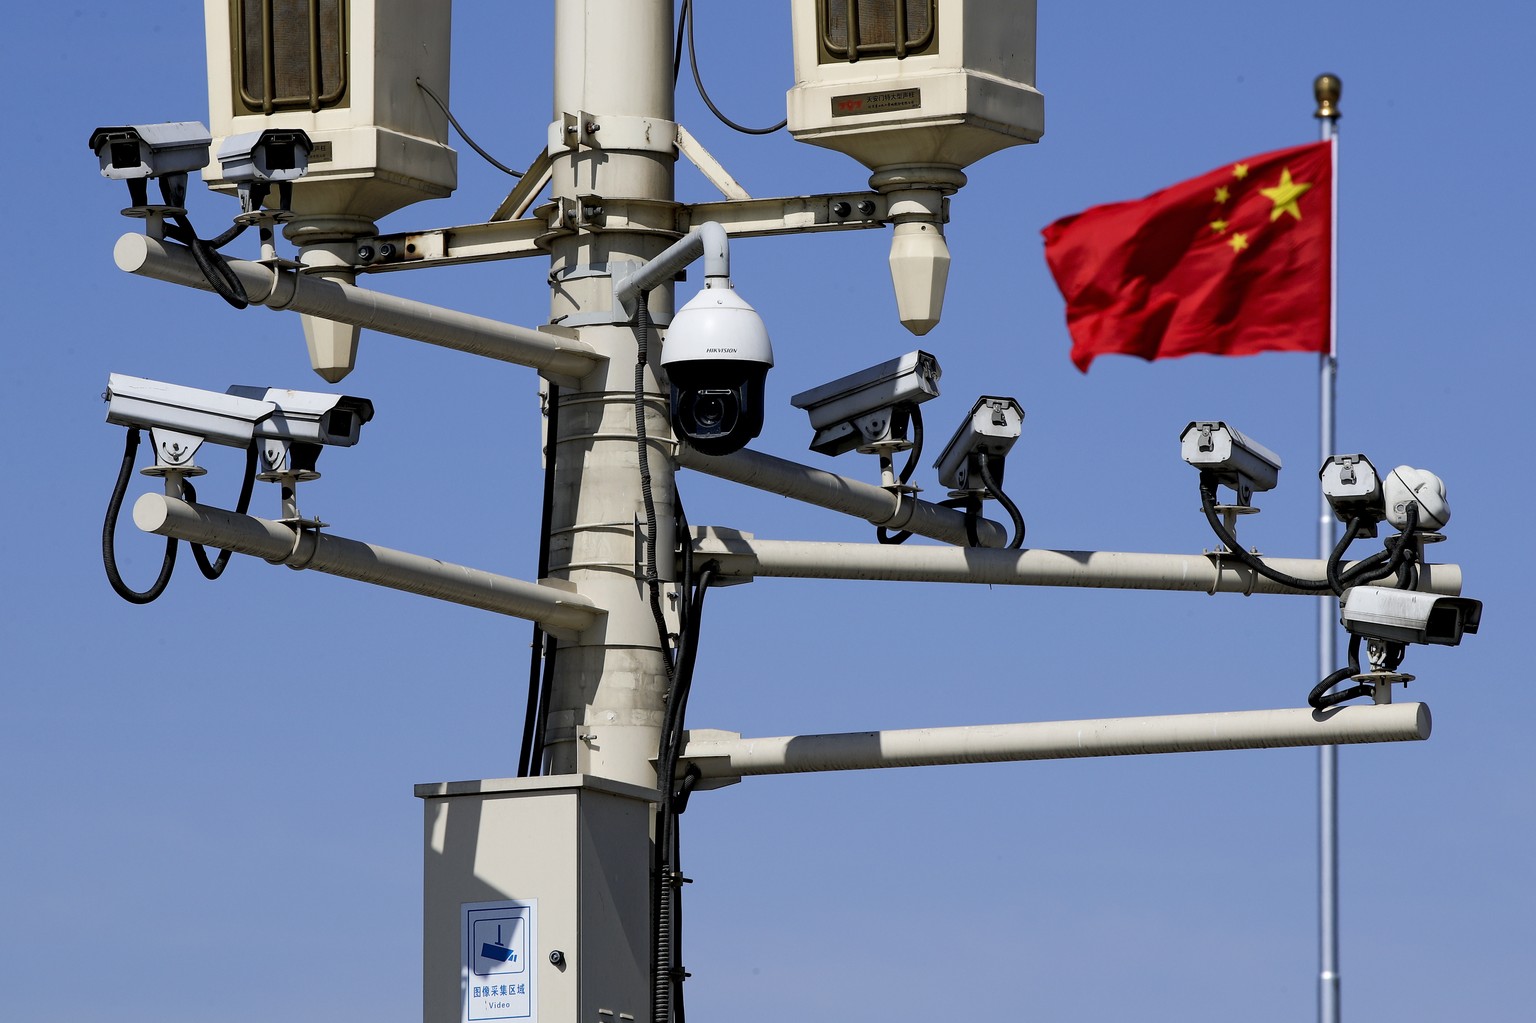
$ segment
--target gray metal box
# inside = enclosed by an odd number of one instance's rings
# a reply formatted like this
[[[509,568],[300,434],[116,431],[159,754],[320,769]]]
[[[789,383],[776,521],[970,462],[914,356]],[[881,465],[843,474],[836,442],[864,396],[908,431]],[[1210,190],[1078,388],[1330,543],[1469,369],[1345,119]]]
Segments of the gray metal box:
[[[525,1023],[624,1023],[649,1020],[650,811],[655,791],[587,775],[419,784],[415,794],[424,800],[424,1023],[478,1023],[485,1020],[513,1020]]]

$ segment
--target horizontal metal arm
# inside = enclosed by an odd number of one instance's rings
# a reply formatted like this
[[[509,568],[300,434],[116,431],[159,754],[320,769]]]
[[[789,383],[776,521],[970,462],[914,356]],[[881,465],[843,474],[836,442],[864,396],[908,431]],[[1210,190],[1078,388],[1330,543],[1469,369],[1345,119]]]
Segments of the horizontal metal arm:
[[[1303,591],[1276,583],[1229,556],[1044,550],[990,550],[910,545],[906,546],[766,540],[724,529],[698,530],[694,556],[713,558],[721,564],[717,575],[726,579],[763,577],[845,579],[1160,590],[1312,595],[1333,597],[1331,591]],[[1458,595],[1463,581],[1460,566],[1452,564],[1420,565],[1419,588],[1428,593]],[[1265,562],[1282,572],[1300,578],[1323,579],[1323,560],[1267,558]],[[1393,586],[1391,578],[1380,585]]]
[[[591,626],[605,611],[580,594],[545,583],[533,583],[349,539],[314,530],[183,501],[153,492],[138,498],[133,510],[134,522],[141,530],[252,556],[297,569],[307,569],[397,589],[536,622],[551,633],[568,637]]]
[[[989,725],[759,738],[712,738],[721,732],[692,732],[682,752],[679,774],[696,765],[703,781],[730,780],[753,775],[1129,755],[1423,740],[1431,734],[1429,707],[1421,703],[1348,706],[1319,712],[1304,708]]]
[[[968,543],[965,512],[909,497],[900,497],[884,488],[767,454],[746,449],[724,456],[708,456],[682,443],[675,459],[683,467],[850,515],[892,530],[907,530],[915,534],[962,546]],[[1005,528],[997,523],[981,517],[976,524],[977,537],[983,547],[1002,547],[1008,542]]]
[[[251,303],[290,310],[541,370],[550,375],[573,383],[602,363],[605,358],[584,342],[375,291],[324,278],[244,260],[227,261],[242,283]],[[204,290],[212,289],[187,248],[132,232],[119,238],[114,254],[118,267],[130,273]]]

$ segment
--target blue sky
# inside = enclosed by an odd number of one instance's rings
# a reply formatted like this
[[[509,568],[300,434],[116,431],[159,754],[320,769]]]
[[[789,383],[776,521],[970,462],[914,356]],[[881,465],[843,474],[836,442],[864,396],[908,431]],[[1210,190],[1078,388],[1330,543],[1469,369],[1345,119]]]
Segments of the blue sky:
[[[235,383],[318,389],[294,318],[119,273],[111,259],[123,189],[100,178],[84,140],[98,124],[208,118],[200,4],[25,5],[4,43],[12,88],[5,422],[11,457],[0,762],[11,793],[0,858],[0,1013],[29,1020],[419,1019],[421,814],[413,783],[514,774],[529,640],[526,623],[242,558],[215,584],[183,565],[159,603],[132,608],[107,588],[96,540],[123,443],[98,398],[113,370],[218,390]],[[1464,566],[1467,595],[1486,601],[1482,632],[1455,649],[1413,649],[1405,665],[1436,718],[1430,741],[1342,751],[1344,1012],[1364,1020],[1523,1019],[1536,909],[1536,779],[1524,727],[1536,712],[1522,640],[1533,603],[1517,550],[1529,507],[1533,314],[1529,5],[1347,4],[1294,8],[1178,0],[1168,3],[1041,4],[1038,51],[1048,135],[970,167],[947,232],[954,259],[943,322],[920,343],[943,364],[942,396],[926,408],[942,435],[980,393],[1014,394],[1028,413],[1007,477],[1035,547],[1190,553],[1214,546],[1176,440],[1190,419],[1226,419],[1283,456],[1286,470],[1241,535],[1269,555],[1313,553],[1317,361],[1307,355],[1099,361],[1085,377],[1070,366],[1061,303],[1042,261],[1039,227],[1091,204],[1136,197],[1234,159],[1315,138],[1310,82],[1323,70],[1342,75],[1339,444],[1386,468],[1407,462],[1443,476],[1455,515],[1435,556]],[[1301,1020],[1315,1011],[1316,752],[1306,749],[761,778],[696,798],[684,820],[690,1008],[699,1019],[1099,1018]],[[767,580],[713,594],[689,723],[758,735],[1298,706],[1316,678],[1311,599]],[[538,516],[537,403],[533,372],[368,333],[347,389],[379,409],[358,448],[328,452],[301,500],[340,534],[521,577],[534,575]],[[896,322],[885,264],[887,233],[739,241],[732,273],[773,333],[777,355],[760,449],[873,479],[874,466],[813,455],[792,393],[919,346]],[[451,106],[482,144],[513,165],[531,160],[549,122],[550,3],[457,3]],[[786,5],[699,3],[705,82],[737,121],[777,121],[792,74]],[[756,196],[861,189],[868,173],[848,159],[777,136],[744,138],[717,124],[687,86],[677,116]],[[548,312],[542,260],[371,278],[378,288],[532,326]],[[780,539],[874,540],[863,523],[684,473],[689,518]],[[455,197],[402,210],[386,228],[479,222],[510,185],[458,142],[461,174]],[[239,456],[215,450],[199,492],[211,504],[233,503]],[[130,580],[152,575],[158,545],[126,529],[119,539]],[[217,224],[233,204],[193,185],[196,223]],[[682,168],[681,199],[713,198],[702,178]],[[276,496],[264,487],[253,510],[275,516]]]

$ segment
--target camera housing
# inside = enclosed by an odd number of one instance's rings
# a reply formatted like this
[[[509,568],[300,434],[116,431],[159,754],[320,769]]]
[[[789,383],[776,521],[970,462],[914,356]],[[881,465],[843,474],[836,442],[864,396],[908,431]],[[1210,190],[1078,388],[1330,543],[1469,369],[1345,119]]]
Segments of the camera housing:
[[[728,278],[710,277],[701,291],[676,312],[667,333],[660,362],[670,381],[670,415],[674,430],[704,454],[721,455],[738,451],[759,434],[764,421],[766,376],[774,361],[770,339],[759,314],[733,289]]]
[[[1188,424],[1180,436],[1182,457],[1188,464],[1215,477],[1218,483],[1230,487],[1236,493],[1238,506],[1250,506],[1252,493],[1271,490],[1277,483],[1281,462],[1278,455],[1221,421],[1196,421]]]
[[[221,393],[114,373],[109,374],[107,423],[150,430],[158,467],[194,475],[203,472],[194,464],[195,453],[204,441],[240,448],[249,447],[259,424],[275,413],[275,406],[270,402],[239,395]]]
[[[1355,586],[1345,591],[1340,601],[1340,623],[1352,634],[1363,638],[1404,644],[1459,645],[1464,634],[1475,634],[1479,628],[1482,602],[1475,599],[1370,586]]]
[[[1433,472],[1402,465],[1395,468],[1382,483],[1384,513],[1388,522],[1400,531],[1407,528],[1409,507],[1417,504],[1418,512],[1415,529],[1422,532],[1438,531],[1449,522],[1450,510],[1443,481]]]
[[[359,441],[361,426],[373,419],[374,409],[371,400],[345,395],[234,384],[225,393],[267,402],[276,408],[271,415],[257,424],[255,434],[262,442],[262,455],[268,472],[292,471],[307,474],[313,473],[322,446],[353,446]]]
[[[1386,515],[1380,477],[1372,464],[1364,454],[1330,455],[1319,471],[1322,490],[1338,520],[1346,523],[1358,517],[1370,528],[1366,535],[1375,536],[1375,527]]]
[[[971,411],[946,446],[935,464],[941,486],[960,492],[980,492],[985,490],[979,470],[978,455],[985,453],[988,457],[988,468],[995,484],[1002,485],[1006,456],[1020,435],[1024,411],[1014,397],[982,396],[976,402]]]
[[[280,185],[281,207],[286,210],[291,204],[291,183],[306,174],[313,144],[308,134],[302,129],[284,129],[271,128],[227,137],[216,152],[223,179],[235,182],[244,212],[249,213],[261,207],[272,184]]]
[[[202,169],[208,163],[211,139],[208,129],[201,122],[182,122],[97,127],[92,133],[87,144],[98,156],[102,177],[127,181],[133,206],[147,206],[147,178],[160,178],[162,196],[169,206],[181,207],[185,202],[188,172]]]
[[[879,444],[905,443],[907,424],[912,407],[938,396],[941,371],[934,355],[918,350],[794,395],[791,404],[806,411],[815,434],[809,446],[814,451],[835,456],[856,448],[866,449]]]

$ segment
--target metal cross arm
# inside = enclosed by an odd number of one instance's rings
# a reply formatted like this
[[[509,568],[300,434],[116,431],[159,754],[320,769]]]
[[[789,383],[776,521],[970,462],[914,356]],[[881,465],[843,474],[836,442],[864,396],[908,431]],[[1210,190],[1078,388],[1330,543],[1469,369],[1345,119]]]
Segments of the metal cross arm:
[[[251,261],[228,260],[229,268],[239,277],[252,303],[298,312],[537,369],[556,382],[573,384],[606,359],[584,342],[543,329],[523,327],[350,285],[345,283]],[[132,232],[119,238],[113,253],[118,267],[126,272],[204,290],[212,290],[189,250],[182,246]]]
[[[143,531],[257,557],[296,569],[309,569],[537,622],[543,629],[569,639],[596,623],[608,613],[583,595],[552,581],[529,582],[293,525],[192,503],[153,492],[139,497],[133,509],[134,523]]]
[[[1264,578],[1246,566],[1208,555],[1030,549],[1014,550],[768,540],[732,530],[711,527],[694,529],[694,557],[718,560],[720,581],[743,580],[759,577],[840,579],[1157,590],[1213,593],[1222,592],[1331,596],[1322,592],[1298,590]],[[1454,563],[1421,565],[1420,591],[1452,595],[1460,593],[1462,572]],[[1320,575],[1323,561],[1306,559],[1271,559],[1271,563],[1299,576]]]
[[[679,776],[696,767],[703,788],[717,787],[750,775],[779,774],[1016,761],[1425,740],[1433,727],[1429,710],[1422,702],[1342,707],[1323,712],[1302,708],[986,725],[753,738],[712,730],[691,730],[680,757]]]

